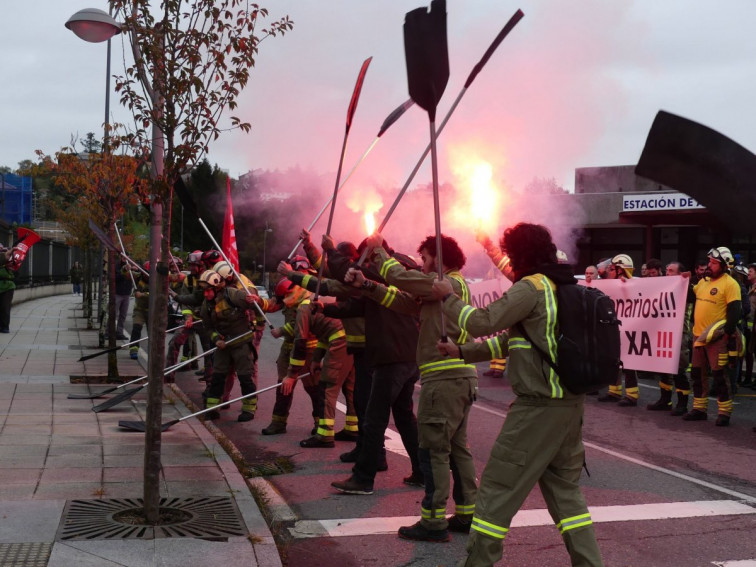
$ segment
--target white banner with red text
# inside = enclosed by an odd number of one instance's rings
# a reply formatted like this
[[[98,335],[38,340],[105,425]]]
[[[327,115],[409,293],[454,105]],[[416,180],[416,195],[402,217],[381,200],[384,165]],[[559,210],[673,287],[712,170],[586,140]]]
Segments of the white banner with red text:
[[[680,349],[683,337],[683,324],[689,280],[677,275],[651,278],[633,278],[629,280],[595,280],[588,284],[580,279],[579,284],[595,287],[608,295],[614,302],[617,316],[621,321],[621,356],[625,368],[644,371],[676,374],[678,366]],[[512,284],[506,278],[498,278],[469,284],[472,305],[477,308],[484,307],[502,296]]]

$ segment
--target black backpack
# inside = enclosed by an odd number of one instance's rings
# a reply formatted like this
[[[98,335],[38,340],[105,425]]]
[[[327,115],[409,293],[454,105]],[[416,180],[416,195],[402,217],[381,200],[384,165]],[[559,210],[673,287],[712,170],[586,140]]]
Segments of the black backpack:
[[[534,344],[520,323],[519,328],[523,335],[543,357],[558,375],[563,386],[573,394],[582,394],[615,383],[622,365],[620,358],[620,321],[616,316],[613,301],[606,294],[595,288],[580,285],[568,284],[557,286],[557,310],[558,328],[556,365],[545,352]]]

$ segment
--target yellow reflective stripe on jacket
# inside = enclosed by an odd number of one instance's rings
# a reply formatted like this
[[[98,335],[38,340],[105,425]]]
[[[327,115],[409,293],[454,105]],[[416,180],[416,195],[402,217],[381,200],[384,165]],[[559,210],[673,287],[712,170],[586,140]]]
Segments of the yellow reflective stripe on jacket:
[[[388,271],[392,266],[401,264],[393,258],[388,258],[382,265],[380,270],[380,274],[383,279],[386,279],[386,275]]]
[[[557,358],[556,330],[557,320],[557,302],[556,297],[550,281],[544,275],[542,281],[544,290],[547,319],[546,326],[546,337],[548,348],[548,354],[552,362],[556,364]],[[551,394],[552,398],[564,398],[564,392],[558,377],[553,368],[549,367],[549,381],[551,388]]]
[[[706,344],[710,343],[714,337],[714,333],[719,329],[725,325],[726,321],[722,320],[710,326],[706,335],[705,340]]]
[[[588,525],[590,525],[593,523],[591,518],[590,513],[583,514],[567,518],[558,523],[556,527],[559,529],[562,534],[567,531]]]
[[[285,323],[282,328],[284,332],[288,334],[293,336],[294,332],[294,326],[292,322],[288,322],[290,323]]]
[[[490,350],[492,355],[492,359],[503,359],[503,354],[497,337],[493,337],[485,340]]]
[[[461,310],[458,317],[458,325],[461,330],[466,332],[466,325],[469,318],[475,310],[475,308],[469,305],[464,305]]]
[[[498,270],[503,273],[505,269],[509,264],[510,262],[510,258],[506,255],[498,262],[497,267]]]
[[[318,341],[317,339],[311,339],[306,342],[306,348],[309,349],[313,349],[317,347]]]
[[[457,281],[460,285],[462,289],[462,293],[461,298],[465,303],[470,303],[470,295],[469,288],[464,278],[460,272],[455,271],[446,274],[451,278]]]
[[[474,365],[465,364],[463,360],[458,358],[449,358],[451,359],[426,363],[419,366],[422,377],[423,376],[429,373],[453,369],[463,368],[476,369]]]
[[[487,522],[476,517],[473,517],[471,525],[471,529],[487,535],[494,538],[502,540],[505,538],[509,530],[508,528],[502,526],[498,526],[489,522]]]
[[[528,341],[521,337],[510,337],[509,342],[509,350],[526,349],[531,349],[532,347]]]
[[[389,308],[395,299],[398,289],[394,286],[387,286],[385,294],[383,299],[379,305]]]
[[[328,343],[330,343],[338,339],[346,336],[346,332],[342,329],[337,331],[330,336],[328,338]]]
[[[470,294],[469,289],[464,278],[460,272],[456,271],[446,274],[452,279],[453,279],[459,283],[461,287],[461,298],[466,304],[470,304]],[[457,340],[457,344],[461,345],[467,342],[469,335],[466,329],[460,326],[460,334]]]
[[[302,359],[300,359],[290,358],[289,363],[292,366],[304,366],[306,361]]]
[[[347,342],[352,343],[365,343],[366,340],[365,335],[348,335],[347,333],[346,338]]]
[[[307,288],[307,285],[310,280],[313,279],[311,275],[307,274],[305,274],[302,279],[301,287],[306,288]]]
[[[328,347],[328,343],[323,343],[325,342],[318,341],[315,348],[320,349],[326,350]]]

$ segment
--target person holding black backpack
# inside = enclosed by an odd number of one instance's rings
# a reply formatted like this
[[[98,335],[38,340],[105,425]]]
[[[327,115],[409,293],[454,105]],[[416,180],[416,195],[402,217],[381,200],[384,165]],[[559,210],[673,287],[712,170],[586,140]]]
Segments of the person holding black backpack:
[[[584,394],[574,394],[565,388],[553,366],[557,349],[557,287],[576,285],[570,265],[557,263],[557,250],[547,229],[540,225],[521,223],[504,231],[500,246],[510,259],[514,273],[514,284],[501,298],[482,309],[473,308],[454,295],[449,282],[439,281],[434,284],[433,295],[443,300],[443,312],[473,336],[482,336],[509,329],[509,380],[517,397],[509,410],[481,479],[467,547],[468,557],[458,565],[468,567],[491,566],[502,557],[502,544],[509,530],[512,519],[534,486],[538,483],[551,516],[562,536],[573,565],[596,567],[603,565],[590,514],[578,484],[584,462],[582,435]],[[473,343],[461,345],[438,342],[438,348],[444,354],[471,362],[470,356],[478,349]]]

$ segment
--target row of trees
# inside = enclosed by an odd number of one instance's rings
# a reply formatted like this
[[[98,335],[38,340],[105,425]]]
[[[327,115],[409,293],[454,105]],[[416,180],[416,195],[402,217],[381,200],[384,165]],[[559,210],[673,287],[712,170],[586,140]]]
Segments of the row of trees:
[[[80,223],[91,219],[114,238],[114,224],[131,206],[149,209],[150,304],[148,390],[145,443],[144,512],[146,522],[153,525],[159,521],[159,484],[165,334],[168,284],[167,278],[172,236],[173,187],[179,179],[200,165],[210,143],[229,127],[249,131],[250,125],[233,116],[223,118],[227,111],[236,109],[239,92],[247,85],[262,40],[289,32],[294,25],[287,17],[267,22],[268,10],[243,0],[162,0],[158,7],[152,7],[149,0],[109,0],[111,14],[118,20],[132,50],[135,62],[114,78],[121,103],[132,112],[134,124],[107,132],[102,148],[92,145],[82,157],[70,147],[50,156],[40,154],[34,169],[42,176],[49,177],[60,201],[56,216],[69,227],[77,245],[92,246],[91,231]],[[114,297],[115,255],[109,252],[110,297]],[[109,336],[114,346],[114,304],[109,305]],[[184,234],[198,234],[195,229]]]

